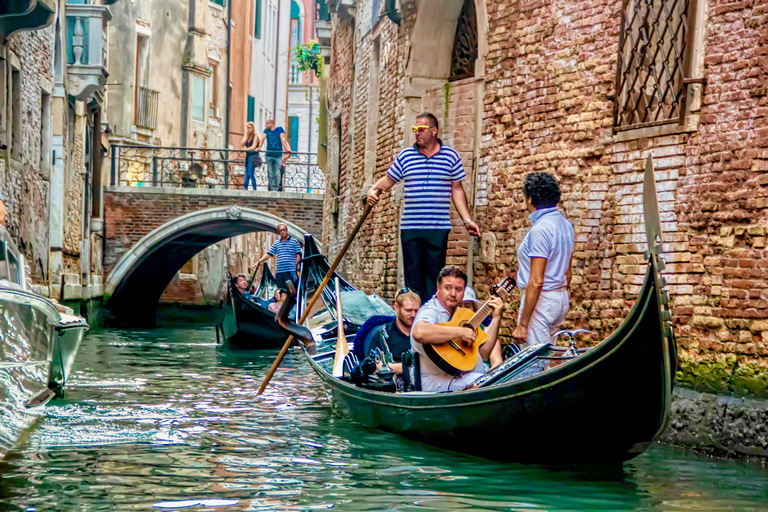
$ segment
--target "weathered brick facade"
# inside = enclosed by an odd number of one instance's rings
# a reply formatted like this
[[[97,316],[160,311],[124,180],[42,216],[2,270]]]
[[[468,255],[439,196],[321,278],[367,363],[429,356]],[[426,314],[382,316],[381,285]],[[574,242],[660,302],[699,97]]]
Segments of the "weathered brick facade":
[[[613,131],[613,118],[621,3],[596,0],[515,3],[507,0],[477,0],[480,54],[474,79],[456,82],[421,72],[427,59],[439,60],[440,48],[425,47],[425,36],[451,46],[450,37],[416,32],[421,16],[443,19],[453,2],[401,1],[403,20],[398,27],[385,18],[369,29],[365,2],[359,2],[357,11],[334,14],[328,98],[328,180],[338,184],[338,214],[332,194],[327,195],[324,239],[332,253],[337,251],[359,216],[359,202],[367,187],[384,173],[408,139],[407,129],[415,108],[433,109],[447,131],[442,137],[462,152],[469,179],[464,183],[485,235],[472,246],[474,285],[482,297],[500,276],[516,269],[516,251],[530,224],[524,211],[520,189],[524,175],[537,169],[554,173],[563,188],[562,208],[577,230],[569,326],[589,327],[604,336],[625,318],[643,282],[645,239],[642,212],[642,171],[646,155],[654,154],[671,297],[681,357],[690,361],[719,358],[768,366],[768,263],[763,262],[768,234],[768,89],[768,3],[763,1],[733,3],[714,0],[702,6],[698,38],[693,49],[693,78],[706,78],[706,84],[688,86],[690,114],[685,125],[670,124],[626,132]],[[398,222],[403,192],[396,188],[377,207],[346,258],[345,274],[362,288],[391,297],[397,285]],[[466,262],[466,232],[457,226],[450,257],[454,263]],[[378,97],[371,97],[372,59],[378,57]],[[505,316],[503,334],[507,335],[517,308],[513,303]],[[371,144],[375,149],[375,170],[372,176],[366,173]],[[366,122],[378,111],[378,129],[371,133]]]
[[[322,232],[321,221],[322,202],[316,195],[285,193],[282,197],[276,198],[265,193],[255,193],[247,194],[241,191],[220,191],[225,193],[217,195],[203,193],[195,195],[188,191],[156,189],[146,191],[136,188],[121,187],[108,189],[105,198],[105,248],[104,259],[105,273],[108,274],[121,257],[145,236],[157,228],[186,214],[201,210],[234,204],[273,214],[290,222],[317,236]]]

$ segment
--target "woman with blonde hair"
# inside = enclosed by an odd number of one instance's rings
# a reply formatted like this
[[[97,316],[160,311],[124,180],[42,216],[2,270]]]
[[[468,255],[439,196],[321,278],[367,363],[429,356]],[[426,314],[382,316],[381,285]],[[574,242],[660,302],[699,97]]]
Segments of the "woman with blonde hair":
[[[246,123],[246,129],[241,144],[246,149],[245,158],[245,176],[244,189],[248,190],[249,180],[252,184],[253,191],[257,189],[255,174],[255,168],[262,165],[257,149],[260,138],[256,136],[254,123],[250,121]]]

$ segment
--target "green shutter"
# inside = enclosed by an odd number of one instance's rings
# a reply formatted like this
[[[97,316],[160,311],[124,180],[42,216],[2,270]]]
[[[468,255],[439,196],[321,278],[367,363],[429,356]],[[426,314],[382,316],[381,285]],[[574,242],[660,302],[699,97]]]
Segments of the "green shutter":
[[[210,0],[214,3],[223,7],[225,4],[225,0]]]
[[[253,122],[255,119],[255,98],[251,96],[248,96],[247,115],[247,120]]]
[[[255,18],[254,27],[254,36],[257,40],[261,38],[261,20],[262,4],[261,0],[255,0],[255,5],[254,20]]]
[[[298,152],[299,130],[299,116],[292,116],[290,119],[291,127],[290,142],[291,148],[293,152]]]

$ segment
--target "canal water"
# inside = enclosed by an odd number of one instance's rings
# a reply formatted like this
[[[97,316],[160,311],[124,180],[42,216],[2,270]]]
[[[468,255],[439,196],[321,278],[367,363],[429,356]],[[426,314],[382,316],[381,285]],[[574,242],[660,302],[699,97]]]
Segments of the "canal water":
[[[53,401],[23,447],[0,466],[0,509],[32,511],[247,510],[449,511],[454,510],[521,511],[594,510],[733,511],[768,510],[768,470],[755,463],[715,460],[658,444],[636,459],[615,468],[543,467],[498,463],[442,451],[386,433],[346,423],[332,415],[318,380],[298,353],[290,353],[264,397],[257,398],[255,390],[277,352],[233,352],[216,345],[213,328],[145,331],[98,331],[89,334],[83,342],[65,398]],[[513,450],[516,443],[554,442],[536,439],[536,432],[510,432],[507,448]],[[563,425],[563,443],[579,442],[568,437],[568,425]]]

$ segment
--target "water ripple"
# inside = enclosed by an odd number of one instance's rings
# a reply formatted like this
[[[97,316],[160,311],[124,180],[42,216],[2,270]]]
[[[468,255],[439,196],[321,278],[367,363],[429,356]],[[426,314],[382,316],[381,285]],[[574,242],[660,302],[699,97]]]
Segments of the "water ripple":
[[[659,445],[619,468],[540,467],[496,463],[446,452],[389,434],[350,424],[332,415],[318,379],[299,355],[291,352],[263,397],[256,397],[256,390],[276,352],[232,352],[216,345],[213,329],[179,330],[91,332],[84,341],[65,398],[53,401],[22,452],[11,455],[0,468],[0,502],[7,510],[160,510],[293,511],[324,510],[372,511],[533,510],[764,510],[768,487],[765,468],[750,463],[717,461]],[[513,448],[518,436],[510,432],[509,448]]]

